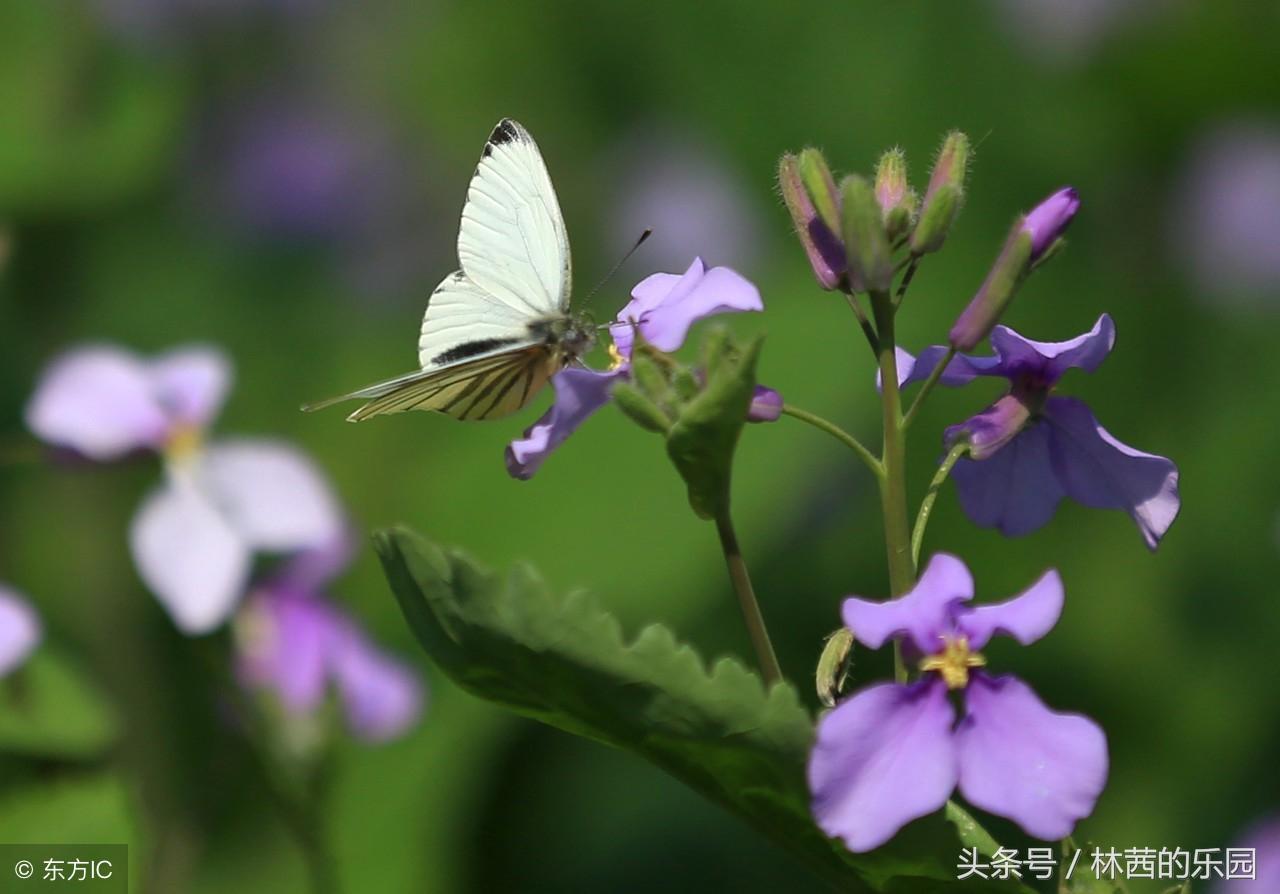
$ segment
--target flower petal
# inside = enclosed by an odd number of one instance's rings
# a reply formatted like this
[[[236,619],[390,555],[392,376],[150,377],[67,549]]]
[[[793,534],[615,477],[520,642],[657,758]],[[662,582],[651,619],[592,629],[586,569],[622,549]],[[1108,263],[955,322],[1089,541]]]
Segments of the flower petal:
[[[73,349],[53,360],[42,374],[26,409],[26,423],[36,436],[53,445],[72,449],[93,460],[104,461],[115,459],[139,448],[159,448],[167,435],[172,424],[156,398],[146,364],[132,353],[106,344]]]
[[[1120,442],[1102,427],[1085,404],[1077,399],[1056,397],[1048,399],[1043,411],[1051,429],[1050,449],[1053,467],[1066,494],[1087,507],[1106,509],[1122,509],[1128,512],[1137,524],[1148,547],[1154,550],[1180,510],[1178,468],[1169,459],[1137,450]]]
[[[344,525],[336,533],[323,543],[300,551],[288,558],[267,585],[271,590],[299,595],[313,595],[344,570],[351,561],[355,551],[356,543],[353,532]]]
[[[242,593],[248,575],[251,556],[249,546],[189,476],[173,473],[166,483],[149,494],[130,523],[130,547],[140,575],[185,634],[201,634],[213,630],[227,618]]]
[[[421,713],[424,699],[424,689],[418,676],[409,666],[382,653],[352,627],[348,630],[333,656],[333,671],[352,731],[357,737],[374,742],[387,741],[400,735],[417,720]]]
[[[896,365],[900,387],[927,379],[948,351],[947,347],[935,345],[925,348],[918,356],[914,356],[900,347],[896,348]],[[970,355],[958,354],[950,360],[939,379],[939,383],[951,387],[963,386],[979,376],[997,374],[998,359],[993,357],[977,357]],[[880,378],[877,372],[877,388],[880,388]]]
[[[784,401],[780,393],[773,389],[758,384],[754,390],[747,417],[747,422],[769,422],[776,421],[781,415]]]
[[[518,479],[527,480],[535,474],[548,456],[561,444],[589,417],[609,401],[612,382],[622,371],[603,372],[582,368],[572,367],[560,371],[551,379],[555,395],[554,403],[541,418],[526,430],[522,438],[512,441],[506,449],[505,455],[508,474]]]
[[[296,713],[309,712],[319,706],[325,696],[327,683],[327,656],[337,632],[332,610],[320,598],[280,593],[267,589],[255,596],[238,617],[235,625],[238,670],[243,684],[274,690],[286,710]]]
[[[631,356],[633,320],[644,338],[661,351],[673,351],[680,347],[693,323],[705,317],[724,312],[764,310],[758,289],[752,283],[732,269],[721,266],[706,270],[701,258],[696,258],[682,277],[663,273],[653,274],[634,287],[631,301],[623,307],[610,331],[619,352],[625,357]]]
[[[336,499],[318,468],[300,451],[285,443],[260,439],[234,439],[217,442],[208,447],[201,463],[200,477],[228,521],[249,545],[257,549],[281,552],[323,546],[341,533],[344,520]]]
[[[903,595],[885,602],[877,602],[849,596],[842,605],[842,618],[858,641],[870,648],[877,649],[893,636],[908,636],[923,655],[937,650],[940,636],[951,631],[953,611],[958,604],[972,599],[974,589],[973,578],[964,563],[958,557],[939,552],[933,556],[913,589]]]
[[[1048,634],[1060,617],[1064,601],[1064,590],[1060,575],[1051,568],[1022,593],[1002,603],[982,605],[968,608],[960,614],[956,624],[967,635],[971,649],[982,649],[997,632],[1009,635],[1023,645],[1028,645]]]
[[[1048,426],[1042,422],[1034,422],[986,460],[959,459],[952,471],[962,508],[971,521],[982,527],[996,527],[1006,536],[1021,536],[1039,528],[1051,519],[1064,494],[1050,459]]]
[[[1069,368],[1079,368],[1092,373],[1109,354],[1115,343],[1115,327],[1110,315],[1103,313],[1089,332],[1063,342],[1040,342],[1028,339],[1006,326],[996,326],[990,336],[991,345],[999,357],[1001,375],[1011,378],[1023,375],[1033,376],[1046,384],[1056,383]]]
[[[1047,708],[1026,684],[1011,676],[992,678],[977,671],[966,690],[967,714],[956,731],[960,791],[972,805],[1014,821],[1032,836],[1048,840],[1069,836],[1076,822],[1091,813],[1108,777],[1108,758],[1105,734],[1094,722],[1080,715],[1056,713]]]
[[[955,717],[944,685],[936,679],[906,686],[893,683],[875,684],[849,697],[819,721],[815,746],[810,755],[807,772],[815,821],[828,835],[841,838],[852,852],[866,852],[886,842],[907,822],[941,809],[956,785],[957,768],[952,729]]]
[[[175,421],[204,428],[210,423],[221,407],[231,382],[231,370],[229,361],[221,351],[210,347],[194,346],[172,350],[151,362],[149,372],[152,380],[154,392],[160,404]]]
[[[0,584],[0,677],[4,677],[25,662],[42,638],[42,626],[36,613],[27,601],[14,591]]]

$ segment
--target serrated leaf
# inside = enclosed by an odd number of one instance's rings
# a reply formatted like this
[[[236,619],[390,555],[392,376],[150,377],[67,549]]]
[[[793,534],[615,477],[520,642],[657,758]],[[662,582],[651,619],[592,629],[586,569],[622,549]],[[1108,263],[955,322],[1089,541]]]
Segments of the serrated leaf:
[[[444,673],[472,693],[559,728],[642,756],[749,823],[841,891],[937,892],[1027,891],[1017,883],[956,881],[956,838],[940,814],[913,824],[885,848],[857,856],[823,834],[810,819],[804,769],[813,734],[813,721],[790,684],[779,684],[767,692],[758,676],[733,659],[719,659],[709,670],[700,656],[661,625],[649,625],[628,645],[618,622],[583,593],[555,596],[530,567],[519,567],[505,578],[480,569],[459,552],[445,552],[404,528],[377,532],[374,540],[391,587],[417,639]]]
[[[44,647],[37,650],[23,666],[0,683],[0,751],[43,757],[81,759],[101,756],[113,743],[118,731],[117,719],[103,698],[73,664],[50,648]]]

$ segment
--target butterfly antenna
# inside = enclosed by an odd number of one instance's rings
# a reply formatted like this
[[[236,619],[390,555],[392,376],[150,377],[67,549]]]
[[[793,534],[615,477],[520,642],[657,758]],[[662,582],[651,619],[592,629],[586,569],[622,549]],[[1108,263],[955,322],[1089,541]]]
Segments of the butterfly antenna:
[[[587,295],[583,300],[587,301],[597,293],[618,271],[621,267],[643,244],[652,234],[652,228],[646,228],[633,245],[614,265],[605,276]]]

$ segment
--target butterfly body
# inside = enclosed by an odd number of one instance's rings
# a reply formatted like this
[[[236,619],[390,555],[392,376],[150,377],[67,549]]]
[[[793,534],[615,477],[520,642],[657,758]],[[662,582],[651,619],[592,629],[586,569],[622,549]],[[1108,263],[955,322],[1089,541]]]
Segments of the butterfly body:
[[[556,196],[537,145],[521,124],[505,118],[492,130],[469,186],[458,237],[459,269],[445,278],[430,296],[418,340],[420,370],[303,408],[311,411],[348,399],[368,400],[347,418],[351,421],[414,409],[437,411],[461,420],[503,417],[525,406],[557,371],[574,362],[593,347],[596,332],[587,317],[570,314],[571,262],[567,236]]]

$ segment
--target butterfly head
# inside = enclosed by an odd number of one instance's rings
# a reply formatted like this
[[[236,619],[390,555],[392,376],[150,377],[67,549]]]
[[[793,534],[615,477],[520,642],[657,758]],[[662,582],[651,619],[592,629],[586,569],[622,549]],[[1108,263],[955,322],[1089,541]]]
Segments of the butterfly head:
[[[557,347],[567,361],[571,361],[589,352],[596,342],[596,326],[588,314],[578,314],[548,320],[533,324],[530,328],[549,344]]]

